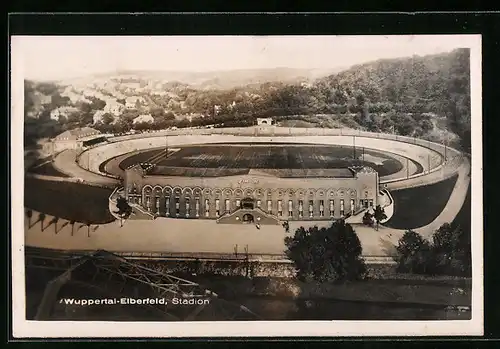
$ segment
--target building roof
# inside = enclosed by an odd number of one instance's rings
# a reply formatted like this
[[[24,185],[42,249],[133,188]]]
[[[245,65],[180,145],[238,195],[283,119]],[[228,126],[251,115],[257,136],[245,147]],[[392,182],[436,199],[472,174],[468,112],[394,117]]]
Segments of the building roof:
[[[151,168],[147,171],[148,175],[172,176],[189,177],[220,177],[240,175],[250,175],[262,177],[264,176],[283,178],[354,178],[354,172],[348,168],[328,169],[260,169],[256,170],[245,168],[200,168],[182,167],[158,166],[158,165]]]
[[[82,128],[78,128],[70,130],[68,130],[62,133],[55,137],[55,141],[79,140],[83,138],[87,138],[90,136],[101,135],[100,131],[94,129],[89,127],[84,127]]]
[[[373,173],[378,172],[371,167],[365,166],[362,167],[354,168],[354,170],[358,173]]]

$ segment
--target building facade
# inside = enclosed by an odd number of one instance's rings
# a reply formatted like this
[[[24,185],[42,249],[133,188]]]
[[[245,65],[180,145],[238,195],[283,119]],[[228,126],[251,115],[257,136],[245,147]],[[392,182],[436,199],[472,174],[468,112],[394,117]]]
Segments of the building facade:
[[[364,168],[357,170],[345,169],[342,177],[285,178],[273,176],[266,172],[250,170],[247,174],[221,177],[192,177],[147,175],[153,165],[142,164],[131,167],[125,171],[125,194],[129,203],[138,205],[153,215],[166,217],[181,218],[214,219],[221,223],[246,223],[258,221],[263,224],[278,224],[282,221],[295,220],[327,220],[343,218],[364,209],[377,205],[378,187],[379,180],[377,172],[370,168]],[[351,176],[345,176],[345,171],[351,172]]]
[[[273,118],[257,118],[257,125],[260,126],[268,126],[273,124]]]
[[[66,150],[71,149],[78,150],[83,148],[106,140],[106,136],[99,131],[92,128],[86,127],[69,130],[66,131],[57,136],[49,142],[44,145],[44,150],[45,152],[54,154]]]

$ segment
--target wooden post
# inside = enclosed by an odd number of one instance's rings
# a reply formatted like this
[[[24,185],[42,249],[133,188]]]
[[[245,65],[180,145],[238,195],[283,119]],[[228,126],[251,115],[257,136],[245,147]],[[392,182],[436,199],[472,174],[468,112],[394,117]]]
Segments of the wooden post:
[[[246,245],[245,248],[245,272],[247,279],[249,276],[249,258],[248,249],[248,245]]]

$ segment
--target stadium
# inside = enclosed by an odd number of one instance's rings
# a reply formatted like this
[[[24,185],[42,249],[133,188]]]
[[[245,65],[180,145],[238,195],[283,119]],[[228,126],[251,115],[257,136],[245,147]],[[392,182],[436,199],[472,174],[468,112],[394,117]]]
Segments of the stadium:
[[[30,209],[61,219],[79,222],[99,229],[86,238],[41,233],[26,235],[27,243],[33,246],[58,249],[89,250],[102,249],[115,252],[166,253],[206,253],[231,254],[235,247],[248,245],[255,255],[283,255],[284,222],[289,222],[291,232],[301,226],[328,225],[332,220],[342,218],[357,227],[365,256],[387,256],[392,251],[386,251],[380,239],[395,244],[405,229],[417,229],[423,236],[430,236],[442,223],[452,221],[461,209],[469,189],[469,159],[461,153],[447,146],[415,138],[345,129],[283,128],[272,125],[259,125],[253,127],[235,128],[166,130],[116,136],[94,135],[100,142],[76,149],[72,146],[54,155],[51,165],[61,176],[28,173],[28,177],[36,177],[38,181],[33,189],[27,188],[26,200]],[[363,231],[362,215],[377,205],[383,207],[387,216],[378,234]],[[41,183],[50,181],[78,186],[63,194],[65,204],[50,204],[46,199],[63,185],[57,185],[42,191]],[[117,213],[117,201],[120,196],[126,198],[133,211],[126,224],[115,224],[113,220],[123,223]],[[411,209],[414,196],[425,195],[426,205],[417,210]],[[136,232],[147,228],[147,239],[139,240]],[[207,241],[211,236],[219,242],[215,245]]]

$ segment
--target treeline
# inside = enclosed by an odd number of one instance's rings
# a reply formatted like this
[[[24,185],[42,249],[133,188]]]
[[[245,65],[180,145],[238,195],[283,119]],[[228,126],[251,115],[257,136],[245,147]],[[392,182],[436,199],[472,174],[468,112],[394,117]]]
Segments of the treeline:
[[[450,224],[443,224],[434,234],[431,241],[426,240],[419,234],[413,231],[406,231],[396,248],[398,254],[397,261],[398,265],[397,272],[434,275],[471,276],[471,249],[470,228],[463,229],[458,226],[454,226]]]
[[[366,278],[366,266],[362,257],[362,247],[359,238],[352,225],[347,223],[343,220],[334,221],[329,227],[318,228],[317,226],[307,228],[301,227],[296,230],[293,235],[285,237],[286,255],[293,263],[297,272],[297,276],[300,280],[322,282],[358,280]],[[470,277],[472,272],[470,231],[467,227],[463,229],[452,224],[444,224],[435,232],[431,241],[426,240],[419,234],[411,230],[406,232],[396,246],[397,256],[393,257],[397,260],[396,272],[406,274],[418,274],[431,276],[440,275],[451,276]]]

